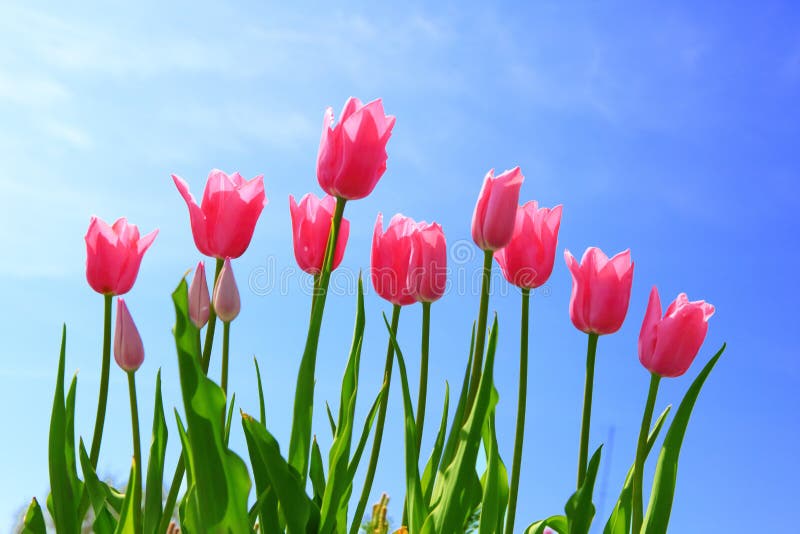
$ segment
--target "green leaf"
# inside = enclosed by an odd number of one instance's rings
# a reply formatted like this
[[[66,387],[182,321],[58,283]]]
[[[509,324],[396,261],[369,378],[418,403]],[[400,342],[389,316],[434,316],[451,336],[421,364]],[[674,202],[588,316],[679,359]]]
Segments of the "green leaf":
[[[224,428],[224,442],[227,447],[229,441],[231,425],[236,396],[234,392],[232,395],[230,404],[228,408],[228,411]]]
[[[449,385],[446,381],[445,386],[446,386],[444,404],[441,421],[439,428],[430,457],[424,469],[421,481],[424,502],[430,507],[431,505],[431,498],[433,490],[433,485],[441,458],[446,435],[449,406]]]
[[[482,481],[483,495],[481,506],[481,510],[479,530],[480,534],[490,534],[502,532],[509,495],[509,481],[507,471],[500,457],[498,447],[495,425],[494,409],[491,410],[483,432],[483,441],[487,457],[487,469]],[[493,388],[494,397],[497,397],[497,391]],[[496,405],[497,400],[493,400],[492,404]]]
[[[411,397],[404,357],[394,334],[384,313],[383,318],[388,331],[397,359],[402,388],[404,411],[404,425],[406,480],[406,502],[408,521],[408,528],[410,532],[419,532],[429,512],[423,497],[419,469],[417,464],[419,456],[417,448],[417,430]]]
[[[19,534],[46,534],[46,527],[41,509],[35,497],[34,496],[27,510],[23,520],[23,527]]]
[[[532,524],[525,530],[525,534],[544,534],[546,528],[549,527],[560,534],[569,534],[569,527],[567,518],[562,515],[556,515],[543,520],[538,521]]]
[[[254,362],[256,370],[257,378],[258,389],[259,399],[259,406],[260,420],[261,424],[266,426],[266,419],[265,402],[259,366],[256,358],[254,355]]]
[[[644,522],[643,532],[647,534],[659,534],[666,533],[670,517],[677,476],[677,469],[680,452],[686,431],[693,408],[704,383],[708,376],[726,348],[724,343],[721,348],[706,365],[691,385],[680,404],[664,440],[658,459],[649,502]]]
[[[99,534],[112,534],[116,529],[117,525],[117,521],[111,511],[112,508],[109,502],[111,494],[111,490],[108,485],[99,480],[94,469],[91,464],[89,457],[82,439],[79,445],[80,461],[85,481],[85,488],[88,493],[90,503],[94,512],[95,518],[93,525],[93,531]],[[117,509],[121,509],[120,505]]]
[[[260,494],[249,513],[251,525],[254,525],[257,517],[259,522],[259,527],[257,532],[267,534],[282,534],[283,530],[278,519],[278,505],[274,490],[269,486],[264,492]],[[274,513],[263,514],[263,508],[274,510]]]
[[[79,529],[76,506],[79,500],[75,494],[70,474],[71,468],[67,460],[67,416],[65,404],[64,389],[66,326],[62,328],[62,337],[54,398],[49,431],[48,461],[51,490],[53,519],[58,533],[77,533]]]
[[[615,506],[604,529],[604,534],[629,534],[631,527],[632,514],[631,509],[631,503],[633,487],[633,467],[632,465],[627,474],[621,493]],[[655,423],[648,437],[645,450],[645,459],[647,458],[669,413],[672,405],[668,405],[658,418]]]
[[[314,494],[314,500],[317,506],[321,506],[326,484],[322,456],[315,436],[312,443],[310,466],[310,478]]]
[[[326,401],[325,403],[327,416],[328,418],[329,424],[331,431],[331,436],[335,438],[336,432],[336,424],[335,419],[332,413],[329,403]]]
[[[83,484],[78,477],[75,444],[74,422],[75,418],[75,407],[77,380],[77,374],[73,376],[66,398],[65,409],[65,439],[64,443],[68,476],[72,487],[73,494],[79,501],[83,488]]]
[[[349,465],[349,478],[352,482],[354,478],[357,470],[372,428],[373,423],[378,411],[380,405],[386,393],[386,385],[384,384],[371,406],[363,425],[362,431]]]
[[[151,444],[150,448],[146,478],[143,529],[146,534],[157,534],[158,526],[162,516],[163,473],[168,432],[164,413],[161,386],[161,369],[157,372]]]
[[[493,385],[494,363],[498,332],[497,316],[495,315],[488,342],[486,358],[475,401],[469,416],[458,432],[458,444],[452,460],[436,484],[441,490],[438,498],[435,490],[434,501],[438,500],[431,512],[432,522],[426,520],[427,530],[423,526],[423,534],[428,532],[445,533],[460,531],[475,506],[475,466],[479,448],[482,429],[493,406]],[[477,497],[480,498],[479,483]],[[454,431],[458,424],[456,419]]]
[[[287,534],[304,534],[311,517],[312,503],[304,492],[304,485],[298,472],[281,456],[279,445],[272,435],[249,415],[242,413],[242,423],[255,472],[255,463],[261,463],[259,470],[267,475],[271,487],[275,492],[282,511],[282,515],[286,524]]]
[[[597,474],[601,457],[602,445],[592,455],[587,468],[586,476],[580,488],[570,497],[565,506],[565,510],[569,525],[568,534],[588,534],[595,511],[595,507],[592,502],[592,497]]]
[[[135,524],[134,523],[136,514],[135,509],[134,495],[136,486],[138,482],[136,478],[136,469],[132,466],[130,474],[129,483],[126,491],[122,509],[115,533],[118,534],[136,534]]]
[[[334,436],[329,455],[328,475],[320,509],[320,534],[330,534],[342,527],[347,518],[347,502],[352,481],[349,468],[351,446],[357,397],[361,352],[365,322],[365,313],[362,277],[358,278],[357,311],[351,348],[342,381],[338,421],[335,427]]]
[[[200,527],[209,532],[249,532],[249,522],[247,502],[251,483],[244,462],[224,444],[225,394],[218,385],[206,377],[201,367],[200,348],[198,330],[189,318],[186,280],[182,280],[173,294],[176,316],[176,324],[174,329],[186,423],[185,442],[182,435],[187,471],[191,471],[195,502]]]

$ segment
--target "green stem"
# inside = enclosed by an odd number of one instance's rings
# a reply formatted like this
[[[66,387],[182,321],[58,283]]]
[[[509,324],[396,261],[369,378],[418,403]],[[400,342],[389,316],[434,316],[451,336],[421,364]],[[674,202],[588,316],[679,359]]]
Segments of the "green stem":
[[[527,394],[528,360],[529,303],[530,299],[530,290],[522,287],[522,296],[520,342],[519,387],[515,444],[514,448],[511,480],[510,485],[508,513],[505,530],[505,534],[512,534],[515,520],[521,465],[523,445],[526,412]]]
[[[590,430],[594,376],[595,360],[598,337],[596,333],[588,333],[588,341],[584,397],[579,454],[578,477],[577,486],[579,490],[583,483],[586,473],[588,458],[588,446]]]
[[[298,374],[294,403],[293,418],[289,450],[289,462],[300,474],[303,482],[307,479],[311,438],[316,359],[322,320],[335,249],[347,199],[337,198],[322,270],[319,277],[319,284],[312,302],[312,309],[306,343]]]
[[[213,298],[209,305],[209,318],[206,331],[205,341],[203,345],[202,358],[201,362],[204,374],[207,374],[210,362],[210,359],[213,346],[213,341],[215,332],[217,316],[213,304]],[[224,259],[217,258],[214,278],[214,282],[212,286],[212,292],[215,287],[217,281],[224,264]]]
[[[141,504],[142,498],[142,460],[140,443],[139,420],[135,380],[135,371],[127,371],[128,380],[132,427],[134,458],[134,467],[136,484],[133,489],[134,511],[134,528],[135,532],[141,532],[142,518],[141,516],[142,512]]]
[[[111,319],[113,295],[107,294],[104,297],[104,327],[102,353],[102,361],[100,387],[95,425],[90,455],[90,459],[92,466],[96,468],[99,458],[100,448],[103,434],[109,383],[111,343]]]
[[[372,449],[364,484],[351,525],[350,534],[355,534],[359,531],[370,494],[379,456],[387,409],[393,364],[393,345],[390,337],[387,350],[384,374],[384,383],[385,391],[379,409]],[[398,329],[401,306],[394,305],[392,314],[391,325],[392,334],[396,336]]]
[[[184,456],[181,454],[178,460],[163,511],[163,513],[158,529],[158,533],[166,532],[176,504],[178,495],[185,471]],[[203,346],[202,357],[201,363],[204,374],[208,373],[217,317],[213,307],[213,300],[209,304],[209,319],[206,331],[205,342]],[[215,286],[221,271],[224,265],[224,259],[217,258],[213,285],[212,286],[212,292]]]
[[[222,357],[221,380],[220,385],[224,393],[227,394],[228,372],[229,346],[230,322],[223,321],[223,330],[222,353]]]
[[[661,377],[652,372],[648,394],[638,439],[634,466],[633,481],[632,507],[633,533],[638,534],[642,528],[643,518],[643,470],[647,452],[647,441],[650,428],[659,385]]]
[[[476,396],[481,375],[487,322],[492,263],[493,259],[493,252],[489,250],[484,251],[484,261],[482,277],[482,287],[478,323],[471,375],[471,379],[468,397],[468,402],[464,414],[465,420],[471,411],[472,405]]]
[[[422,302],[422,322],[420,372],[419,386],[416,423],[417,433],[417,451],[419,456],[420,452],[426,408],[428,373],[429,349],[430,327],[430,316],[431,302]]]

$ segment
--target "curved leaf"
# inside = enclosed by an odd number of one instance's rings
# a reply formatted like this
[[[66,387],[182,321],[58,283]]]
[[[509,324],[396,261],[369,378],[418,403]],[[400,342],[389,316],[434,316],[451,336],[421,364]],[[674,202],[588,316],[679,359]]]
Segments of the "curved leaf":
[[[146,478],[143,524],[144,533],[157,534],[158,527],[162,514],[163,473],[168,432],[164,413],[161,386],[161,369],[157,372],[151,444],[149,454]]]

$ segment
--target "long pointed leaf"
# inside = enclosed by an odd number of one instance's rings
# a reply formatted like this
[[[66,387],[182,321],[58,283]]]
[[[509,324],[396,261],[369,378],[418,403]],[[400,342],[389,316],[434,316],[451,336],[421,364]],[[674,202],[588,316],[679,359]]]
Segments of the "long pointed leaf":
[[[675,490],[677,475],[677,469],[680,452],[685,434],[693,408],[704,383],[708,376],[726,348],[725,343],[715,355],[706,365],[691,385],[680,404],[664,440],[658,459],[650,499],[645,518],[643,531],[647,534],[663,534],[667,532]]]
[[[88,454],[86,450],[82,439],[79,444],[80,461],[85,481],[85,489],[88,493],[90,503],[94,512],[95,518],[93,525],[93,531],[99,534],[112,534],[116,529],[117,525],[117,521],[111,513],[109,508],[108,499],[110,491],[107,485],[99,480],[94,469],[91,464]]]
[[[162,515],[163,474],[167,440],[168,440],[168,431],[164,414],[161,387],[161,370],[159,369],[156,379],[156,387],[152,430],[145,489],[145,500],[143,522],[144,532],[150,534],[161,534],[156,532]]]
[[[256,371],[258,389],[259,399],[259,408],[260,420],[261,424],[266,426],[266,417],[265,400],[263,390],[262,382],[259,365],[256,357],[253,358]]]
[[[46,527],[41,509],[35,497],[34,496],[27,510],[23,520],[23,527],[19,534],[46,534]]]
[[[431,498],[433,490],[433,485],[441,458],[447,429],[447,422],[449,406],[449,385],[446,381],[445,398],[441,421],[430,457],[424,469],[421,481],[424,501],[430,508],[431,504]]]
[[[136,476],[135,461],[131,469],[128,486],[126,490],[124,502],[115,534],[136,534],[136,531],[134,522],[136,514],[135,511],[135,500],[133,497],[135,492],[135,488],[138,483]]]
[[[595,507],[592,501],[593,492],[602,452],[602,444],[592,456],[588,464],[585,478],[582,485],[571,497],[565,506],[565,510],[569,525],[569,534],[588,534],[595,511]]]
[[[491,410],[483,432],[483,440],[487,458],[487,468],[482,485],[483,489],[479,529],[480,534],[492,534],[502,532],[509,495],[509,483],[508,474],[499,454],[495,425],[494,409]],[[498,401],[494,400],[493,405]]]

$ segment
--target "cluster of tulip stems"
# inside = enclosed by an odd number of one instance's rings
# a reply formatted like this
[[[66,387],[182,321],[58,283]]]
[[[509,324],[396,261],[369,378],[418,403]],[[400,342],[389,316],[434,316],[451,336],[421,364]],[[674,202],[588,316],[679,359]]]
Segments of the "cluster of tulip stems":
[[[395,122],[378,99],[365,105],[351,97],[337,122],[330,107],[325,113],[317,163],[318,182],[327,195],[289,198],[295,258],[314,281],[308,332],[297,375],[290,442],[284,451],[267,428],[262,384],[257,360],[259,415],[240,414],[250,465],[228,447],[236,395],[229,395],[228,366],[231,329],[241,305],[232,262],[246,252],[267,199],[262,175],[246,181],[241,175],[211,170],[199,205],[182,177],[171,176],[188,209],[193,237],[199,253],[216,260],[210,292],[203,261],[198,262],[190,284],[183,278],[172,295],[176,314],[174,331],[183,405],[174,415],[182,452],[173,473],[164,463],[168,432],[158,371],[148,463],[143,461],[135,377],[144,359],[144,346],[123,296],[133,287],[143,256],[156,238],[157,230],[141,238],[137,227],[121,218],[111,225],[92,217],[86,237],[86,274],[90,287],[104,297],[104,318],[101,377],[94,430],[88,451],[82,438],[76,445],[74,425],[76,378],[65,388],[65,330],[63,334],[49,435],[48,461],[51,489],[46,505],[58,533],[78,533],[86,521],[99,533],[229,532],[355,534],[362,529],[386,533],[388,497],[382,497],[370,521],[364,521],[380,454],[395,361],[402,388],[406,487],[399,533],[450,534],[468,531],[512,534],[516,523],[527,402],[529,294],[548,280],[554,265],[562,207],[545,208],[532,201],[518,206],[523,176],[519,168],[485,177],[472,218],[472,237],[484,254],[479,311],[469,344],[464,343],[464,376],[452,416],[448,386],[433,448],[423,466],[421,444],[425,426],[431,307],[446,291],[447,243],[441,226],[395,215],[384,230],[380,213],[374,228],[369,276],[376,293],[391,304],[391,314],[383,317],[388,339],[383,382],[363,422],[355,419],[365,315],[362,281],[359,277],[355,328],[343,375],[338,413],[327,407],[332,439],[326,462],[312,431],[316,359],[331,272],[341,263],[349,233],[345,203],[369,196],[386,170],[386,147]],[[670,411],[670,406],[652,423],[659,381],[684,374],[701,348],[714,307],[679,294],[663,314],[658,291],[653,287],[638,339],[639,359],[651,377],[633,463],[603,532],[610,534],[661,533],[667,530],[675,490],[678,458],[690,415],[703,383],[725,347],[711,359],[687,390],[663,441],[646,510],[643,501],[643,466]],[[587,534],[595,514],[592,497],[602,446],[588,455],[596,352],[600,337],[620,330],[628,310],[634,267],[629,250],[610,257],[592,246],[578,262],[567,250],[564,256],[573,281],[569,312],[575,328],[587,334],[585,391],[580,430],[577,486],[561,513],[529,524],[525,533]],[[498,397],[493,382],[499,318],[488,318],[492,262],[497,261],[507,282],[521,289],[519,382],[515,437],[510,476],[500,455],[494,420]],[[114,488],[97,475],[106,411],[112,349],[116,363],[128,375],[134,458],[126,489]],[[402,308],[417,303],[422,305],[420,373],[415,406],[412,398],[404,357],[396,338]],[[23,532],[45,533],[43,510],[34,498],[24,518]],[[221,375],[218,383],[207,376],[219,321],[221,325]],[[356,478],[371,437],[372,443],[359,493]],[[112,332],[113,297],[117,318]]]

